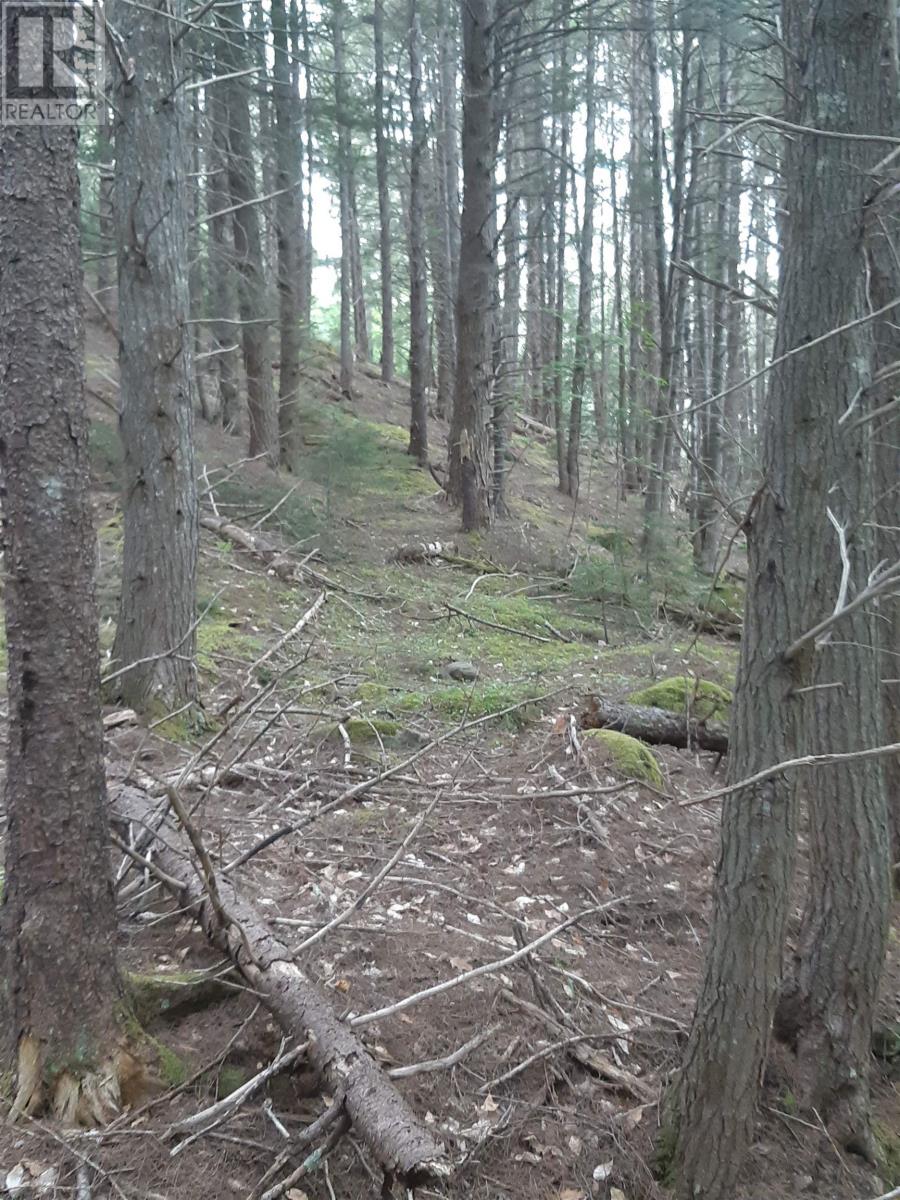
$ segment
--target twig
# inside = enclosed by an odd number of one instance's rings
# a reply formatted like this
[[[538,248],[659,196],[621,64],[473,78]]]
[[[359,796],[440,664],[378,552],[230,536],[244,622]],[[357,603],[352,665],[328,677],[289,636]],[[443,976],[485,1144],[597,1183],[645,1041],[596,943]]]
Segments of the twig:
[[[334,1126],[324,1144],[309,1155],[291,1175],[274,1187],[264,1193],[260,1200],[277,1200],[302,1177],[317,1167],[337,1144],[342,1136],[350,1128],[350,1119],[344,1114]]]
[[[554,639],[523,630],[490,621],[473,615],[445,601],[445,606],[449,612],[475,623],[504,632],[510,633],[545,644],[553,644]]]
[[[420,1002],[455,988],[474,979],[502,970],[516,963],[567,929],[588,917],[618,906],[628,900],[628,896],[618,898],[601,905],[592,907],[567,919],[516,951],[502,958],[471,969],[454,977],[412,994],[393,1004],[356,1017],[349,1022],[352,1028],[358,1028],[397,1014]]]
[[[839,607],[829,616],[795,640],[784,652],[783,659],[787,662],[794,660],[809,641],[818,641],[823,634],[844,617],[894,585],[900,586],[900,561],[878,571],[870,581],[867,587],[860,592],[850,601]]]
[[[347,920],[362,907],[368,897],[374,892],[400,859],[407,848],[417,835],[442,797],[439,791],[411,828],[395,852],[383,867],[357,895],[350,904],[330,921],[308,937],[294,950],[295,956],[314,945]]]
[[[171,1135],[187,1133],[192,1135],[170,1150],[170,1157],[174,1157],[195,1139],[224,1123],[241,1107],[271,1078],[287,1069],[306,1053],[309,1043],[305,1042],[286,1052],[282,1049],[271,1063],[226,1097],[210,1106],[174,1124],[167,1132]]]
[[[426,1073],[431,1073],[452,1068],[494,1035],[502,1026],[498,1023],[482,1031],[451,1053],[439,1059],[428,1060],[418,1063],[391,1069],[387,1073],[390,1079],[403,1079]]]
[[[679,803],[679,807],[689,807],[723,798],[762,782],[791,768],[809,766],[830,765],[859,760],[882,757],[894,754],[900,754],[900,742],[856,751],[803,756],[776,764],[742,780],[734,784]]]
[[[338,1097],[315,1121],[294,1137],[292,1147],[282,1153],[279,1157],[265,1173],[253,1190],[251,1195],[255,1196],[282,1168],[295,1155],[317,1140],[343,1113],[343,1097]]]
[[[247,671],[244,680],[244,687],[249,684],[258,668],[266,662],[288,642],[296,636],[318,615],[327,600],[327,591],[322,591],[313,603],[293,626],[278,639]]]
[[[534,1053],[504,1073],[479,1088],[479,1094],[486,1094],[501,1084],[509,1081],[525,1071],[529,1067],[535,1063],[551,1056],[559,1051],[584,1042],[595,1040],[610,1040],[618,1035],[616,1034],[578,1034],[557,1041]]]

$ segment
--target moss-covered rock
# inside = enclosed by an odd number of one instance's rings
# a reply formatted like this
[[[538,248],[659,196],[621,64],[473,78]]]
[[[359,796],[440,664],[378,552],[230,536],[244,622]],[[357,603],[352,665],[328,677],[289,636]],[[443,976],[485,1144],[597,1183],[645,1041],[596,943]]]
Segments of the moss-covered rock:
[[[591,729],[582,731],[582,738],[594,745],[599,743],[611,768],[628,778],[647,783],[658,788],[664,787],[664,780],[658,763],[649,747],[637,739],[623,733],[604,729]]]
[[[223,976],[212,976],[206,971],[186,971],[161,974],[148,974],[128,972],[125,977],[125,984],[134,1017],[141,1027],[150,1025],[157,1020],[196,1011],[209,1005],[231,997],[233,993]]]
[[[635,704],[656,707],[678,713],[689,712],[698,719],[728,723],[733,696],[729,690],[711,681],[682,676],[675,676],[658,682],[631,694],[630,701]]]

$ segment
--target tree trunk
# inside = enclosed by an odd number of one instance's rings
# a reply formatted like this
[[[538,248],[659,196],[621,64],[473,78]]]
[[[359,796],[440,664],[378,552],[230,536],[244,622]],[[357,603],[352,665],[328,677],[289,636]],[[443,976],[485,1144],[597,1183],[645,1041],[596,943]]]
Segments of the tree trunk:
[[[458,350],[453,417],[451,425],[448,494],[452,503],[462,506],[462,527],[468,532],[489,524],[490,466],[487,425],[492,373],[492,326],[491,307],[494,293],[495,251],[492,237],[493,167],[496,145],[493,97],[493,0],[471,0],[462,7],[465,90],[462,145],[464,181],[458,297],[457,302]]]
[[[507,106],[506,145],[506,209],[503,230],[504,259],[500,357],[500,365],[495,390],[493,425],[494,464],[493,469],[493,510],[499,515],[506,515],[506,478],[509,470],[508,455],[509,429],[519,394],[519,331],[521,274],[519,257],[521,232],[520,207],[522,126],[517,108],[519,90],[514,77],[510,82],[509,102]]]
[[[568,440],[566,460],[566,479],[569,496],[577,497],[579,489],[579,456],[581,433],[583,399],[588,365],[591,359],[591,307],[594,282],[593,269],[595,139],[596,129],[596,93],[595,82],[597,49],[595,32],[589,31],[586,64],[586,92],[587,98],[584,166],[584,201],[579,248],[579,282],[578,305],[575,333],[575,353],[572,376]]]
[[[279,399],[278,399],[280,458],[285,465],[292,466],[298,450],[298,411],[300,395],[301,288],[302,193],[298,189],[301,178],[301,145],[293,95],[288,49],[288,32],[285,0],[271,0],[274,54],[274,93],[276,165],[276,213],[280,343]]]
[[[348,191],[350,211],[351,247],[351,280],[355,355],[360,362],[369,362],[371,358],[369,339],[364,270],[362,261],[361,236],[356,181],[356,170],[351,148],[349,159]]]
[[[242,409],[238,385],[238,365],[234,354],[241,336],[234,322],[237,311],[232,215],[224,211],[232,206],[228,177],[228,111],[225,94],[221,85],[215,85],[208,90],[208,112],[210,131],[207,161],[207,208],[209,213],[208,278],[208,303],[211,309],[210,328],[219,389],[220,419],[225,430],[233,434],[240,434]],[[220,74],[227,73],[228,67],[221,53],[221,42],[217,42],[216,71]]]
[[[0,135],[0,470],[3,480],[4,601],[8,664],[5,877],[0,924],[3,967],[0,977],[0,1064],[15,1077],[14,1111],[32,1115],[47,1107],[67,1121],[104,1122],[120,1100],[119,1077],[125,1061],[115,1021],[120,994],[115,955],[116,911],[110,875],[99,685],[98,615],[94,592],[95,540],[90,499],[88,431],[83,392],[84,343],[77,136],[75,129],[1,126]]]
[[[395,368],[394,361],[393,302],[391,246],[391,212],[388,176],[388,144],[385,127],[384,82],[384,0],[375,0],[373,26],[375,63],[374,104],[377,189],[378,195],[381,298],[381,377],[384,382],[393,382]]]
[[[410,303],[410,342],[409,365],[411,411],[408,452],[423,466],[428,460],[426,377],[428,357],[428,304],[427,300],[423,165],[426,151],[427,134],[424,104],[420,21],[416,0],[409,0],[410,110],[411,114],[409,236]]]
[[[115,76],[116,134],[115,210],[118,253],[121,411],[120,428],[124,452],[123,489],[124,537],[121,597],[113,656],[118,675],[114,691],[130,707],[160,716],[197,699],[194,622],[199,531],[193,443],[193,348],[188,318],[189,306],[184,107],[181,90],[183,40],[175,40],[173,23],[139,8],[123,6],[117,27],[137,67],[131,83]]]
[[[238,296],[249,421],[249,456],[263,456],[270,466],[277,467],[280,459],[277,397],[274,392],[269,337],[267,292],[256,190],[254,154],[246,79],[234,78],[216,85],[227,92],[228,180],[233,205],[237,206],[232,216],[235,254],[239,275]],[[222,56],[229,73],[247,69],[249,58],[240,9],[236,21],[217,9],[216,14],[222,38]]]
[[[351,143],[350,130],[346,120],[344,45],[346,11],[343,0],[335,0],[332,18],[335,106],[338,135],[338,172],[341,242],[340,283],[340,388],[345,398],[352,399],[353,377],[353,316],[352,245],[353,236],[350,186],[350,165]]]
[[[805,750],[803,707],[827,704],[820,693],[800,693],[823,682],[816,650],[809,644],[789,662],[785,651],[834,605],[836,537],[826,515],[836,486],[852,504],[866,456],[850,464],[846,436],[838,424],[869,369],[864,325],[794,354],[770,375],[763,453],[763,489],[748,534],[749,572],[742,655],[732,726],[728,782],[734,782]],[[797,793],[793,779],[780,775],[726,799],[706,965],[680,1077],[671,1098],[664,1146],[681,1196],[711,1200],[730,1196],[752,1133],[756,1099],[780,980],[782,947],[794,853]],[[880,149],[867,142],[805,136],[788,143],[786,209],[791,213],[784,251],[775,355],[786,354],[864,313],[863,205],[872,185],[867,173]],[[878,76],[885,13],[862,13],[852,0],[827,0],[811,25],[802,0],[786,0],[784,30],[788,51],[788,119],[802,125],[862,134],[878,127],[872,80]],[[855,783],[817,781],[827,794],[812,812],[823,863],[834,850],[841,870],[846,852],[833,847],[840,821],[856,822],[851,841],[858,855],[848,889],[860,909],[850,922],[865,937],[853,954],[863,988],[878,978],[886,875],[877,826],[884,795],[859,763]],[[829,715],[828,730],[839,748],[857,749],[878,732],[865,692],[877,688],[874,657],[862,646],[853,662],[830,654],[824,661],[843,673],[841,730]],[[818,972],[824,989],[831,987],[832,1012],[856,1051],[855,1018],[845,1008],[855,989],[835,957],[843,918],[835,918]],[[846,1109],[830,1088],[842,1069],[833,1045],[819,1041],[826,1059],[812,1068],[839,1123]],[[861,1126],[865,1066],[853,1086],[853,1126]],[[853,532],[863,545],[867,534],[856,525]]]

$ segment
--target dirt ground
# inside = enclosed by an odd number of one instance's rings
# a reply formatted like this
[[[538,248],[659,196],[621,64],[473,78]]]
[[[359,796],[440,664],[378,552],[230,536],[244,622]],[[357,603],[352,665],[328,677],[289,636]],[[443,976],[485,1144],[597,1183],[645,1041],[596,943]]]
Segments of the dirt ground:
[[[386,1069],[441,1059],[478,1038],[459,1063],[397,1082],[412,1107],[447,1146],[458,1169],[443,1191],[422,1187],[414,1195],[503,1200],[651,1200],[664,1194],[653,1178],[653,1148],[659,1101],[684,1042],[701,967],[718,833],[718,804],[682,805],[721,783],[722,767],[714,755],[660,748],[661,787],[622,779],[597,745],[577,732],[577,716],[592,691],[616,700],[665,675],[695,674],[729,686],[736,664],[735,644],[668,624],[638,596],[576,596],[559,587],[560,577],[596,552],[595,531],[636,529],[639,502],[617,500],[614,476],[600,464],[575,509],[554,491],[548,447],[516,437],[510,519],[483,538],[461,539],[435,485],[402,456],[405,395],[365,375],[352,415],[332,398],[331,360],[322,352],[307,367],[321,471],[278,478],[252,462],[229,474],[243,443],[201,427],[201,474],[219,511],[249,527],[293,488],[264,528],[299,555],[318,550],[300,584],[283,584],[250,556],[205,533],[201,563],[199,650],[206,729],[172,718],[148,728],[109,706],[109,760],[151,786],[189,772],[184,789],[216,861],[224,865],[358,781],[403,762],[440,735],[444,740],[390,778],[253,856],[233,877],[291,948],[347,908],[428,814],[373,895],[330,934],[296,957],[344,1016],[363,1014],[515,952],[519,946],[582,914],[533,954],[365,1027],[364,1042]],[[73,1132],[34,1122],[0,1126],[0,1188],[17,1164],[32,1178],[51,1168],[46,1195],[73,1195],[89,1179],[91,1197],[249,1198],[283,1149],[330,1103],[319,1082],[303,1069],[277,1077],[214,1132],[187,1141],[172,1125],[239,1086],[276,1056],[283,1036],[252,994],[227,978],[212,999],[167,1002],[144,1017],[154,1085],[140,1106],[106,1130]],[[875,1198],[895,1181],[838,1152],[813,1114],[797,1110],[784,1049],[775,1047],[763,1089],[756,1138],[736,1200]],[[150,887],[121,904],[122,961],[129,972],[182,982],[191,970],[221,977],[227,965],[160,890]],[[93,330],[89,382],[108,402],[97,402],[95,467],[104,647],[111,646],[120,530],[116,497],[111,346]],[[378,1197],[383,1183],[375,1162],[351,1133],[288,1194],[291,1200]],[[872,1059],[880,1135],[892,1147],[900,1133],[896,1080],[889,1063]],[[454,540],[467,564],[402,565],[389,560],[398,544]],[[892,933],[882,1004],[885,1022],[897,1023],[898,953]],[[283,636],[325,587],[329,597],[316,621],[296,641]],[[348,487],[339,462],[361,430],[376,449],[358,451],[358,477]],[[453,658],[476,664],[478,681],[454,685],[443,672]],[[342,494],[331,495],[325,447],[340,434],[334,473]],[[321,424],[322,409],[343,414],[337,427]],[[792,929],[804,898],[801,864]],[[440,460],[441,425],[434,423],[434,461]],[[456,734],[460,723],[482,716],[484,723]]]

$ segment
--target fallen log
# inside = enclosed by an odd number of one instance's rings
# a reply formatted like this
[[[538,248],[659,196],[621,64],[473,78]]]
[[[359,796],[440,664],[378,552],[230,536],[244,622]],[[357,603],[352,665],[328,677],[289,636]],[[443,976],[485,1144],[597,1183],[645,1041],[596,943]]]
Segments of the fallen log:
[[[294,578],[298,564],[280,551],[274,543],[264,535],[246,530],[225,518],[202,515],[199,520],[200,526],[237,545],[261,561],[266,568],[285,582],[291,582]]]
[[[410,1187],[447,1178],[451,1170],[444,1147],[429,1133],[356,1036],[335,1014],[331,1004],[293,960],[291,950],[275,937],[253,905],[238,892],[227,876],[217,873],[214,887],[207,890],[196,870],[187,843],[170,816],[159,829],[154,844],[154,862],[181,909],[187,909],[216,947],[226,952],[289,1036],[309,1044],[309,1060],[334,1094],[342,1098],[347,1117],[389,1177],[395,1177]],[[149,825],[158,812],[158,803],[138,788],[111,781],[113,821]]]
[[[741,640],[743,626],[742,615],[723,608],[713,611],[702,608],[686,608],[668,601],[659,603],[658,613],[661,618],[670,622],[684,625],[698,632],[735,640]]]
[[[649,744],[666,744],[681,748],[701,749],[723,754],[728,752],[728,728],[720,723],[697,720],[660,708],[617,703],[590,696],[587,709],[580,715],[580,727],[586,729],[609,729],[627,734]]]

